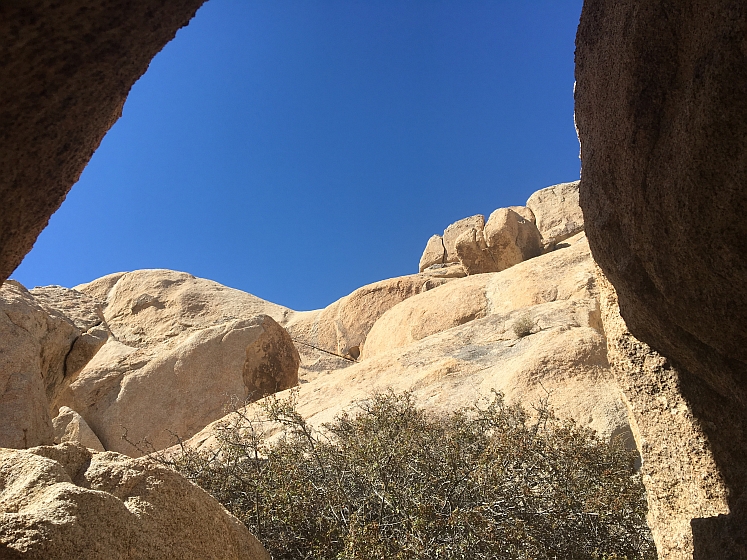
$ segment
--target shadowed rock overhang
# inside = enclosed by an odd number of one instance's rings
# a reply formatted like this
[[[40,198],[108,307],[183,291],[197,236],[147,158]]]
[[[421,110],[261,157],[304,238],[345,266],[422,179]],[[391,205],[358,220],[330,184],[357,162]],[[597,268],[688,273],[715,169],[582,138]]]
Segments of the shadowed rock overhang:
[[[69,0],[62,2],[43,0],[10,0],[0,3],[0,184],[0,282],[4,281],[20,263],[78,178],[105,134],[119,117],[130,88],[147,69],[151,60],[193,16],[205,0]]]

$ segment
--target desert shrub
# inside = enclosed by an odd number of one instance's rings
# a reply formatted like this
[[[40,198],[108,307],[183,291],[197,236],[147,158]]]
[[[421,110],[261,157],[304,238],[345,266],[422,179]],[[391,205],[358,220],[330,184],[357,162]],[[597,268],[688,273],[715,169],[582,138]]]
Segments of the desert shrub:
[[[404,559],[589,559],[656,558],[645,519],[646,503],[640,477],[633,472],[634,456],[617,441],[603,442],[592,432],[556,418],[544,402],[531,416],[519,406],[508,406],[499,393],[489,402],[445,415],[427,413],[417,407],[412,395],[386,392],[359,403],[356,414],[343,414],[319,431],[312,429],[296,409],[294,399],[267,398],[261,418],[239,413],[218,432],[219,448],[211,452],[185,451],[173,464],[180,472],[207,490],[248,526],[276,560],[325,559],[369,560],[379,558]],[[283,426],[282,434],[269,437],[269,426]]]
[[[516,319],[512,325],[512,329],[515,335],[520,338],[527,336],[532,333],[535,326],[535,322],[529,314],[523,314]]]

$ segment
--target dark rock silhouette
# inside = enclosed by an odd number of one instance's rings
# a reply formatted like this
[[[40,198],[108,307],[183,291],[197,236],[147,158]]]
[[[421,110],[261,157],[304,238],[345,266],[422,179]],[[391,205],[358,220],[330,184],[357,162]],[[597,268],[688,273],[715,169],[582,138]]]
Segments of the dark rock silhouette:
[[[193,16],[204,0],[114,0],[87,2],[76,0],[54,3],[41,0],[0,2],[0,165],[0,282],[4,281],[20,263],[78,178],[105,134],[118,118],[131,87],[146,70],[151,60]]]
[[[576,43],[576,117],[581,145],[582,171],[580,199],[593,256],[618,292],[621,313],[633,335],[667,358],[677,373],[677,383],[693,414],[693,423],[702,429],[718,468],[713,476],[722,478],[728,490],[730,515],[692,520],[694,558],[746,558],[743,502],[747,485],[747,413],[747,106],[747,4],[741,0],[642,1],[630,0],[585,0]],[[643,410],[638,421],[647,421]]]

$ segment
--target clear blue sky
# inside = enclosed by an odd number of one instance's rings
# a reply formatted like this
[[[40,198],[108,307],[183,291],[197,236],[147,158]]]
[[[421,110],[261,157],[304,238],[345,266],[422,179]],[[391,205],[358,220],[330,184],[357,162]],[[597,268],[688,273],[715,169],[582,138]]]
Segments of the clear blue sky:
[[[109,132],[78,182],[13,277],[29,287],[51,284],[71,286],[117,271],[156,267],[183,270],[300,310],[322,307],[362,285],[385,278],[416,272],[419,258],[428,238],[459,218],[525,202],[531,193],[548,185],[578,179],[580,163],[573,121],[573,50],[582,0],[403,1],[349,0],[210,0],[153,61],[147,73],[133,87],[121,118]]]

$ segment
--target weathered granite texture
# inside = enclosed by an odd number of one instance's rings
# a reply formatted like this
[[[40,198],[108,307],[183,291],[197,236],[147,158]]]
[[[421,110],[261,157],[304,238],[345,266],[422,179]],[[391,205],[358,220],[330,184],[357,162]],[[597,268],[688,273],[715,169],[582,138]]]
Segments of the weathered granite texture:
[[[11,0],[0,4],[0,166],[0,284],[17,267],[81,173],[106,132],[118,118],[131,86],[146,70],[151,60],[182,26],[186,25],[205,0],[95,0],[91,1]]]
[[[747,4],[742,0],[585,0],[576,41],[576,119],[581,145],[582,170],[580,201],[593,256],[618,292],[621,314],[633,335],[667,358],[677,372],[677,386],[708,442],[717,474],[725,483],[730,514],[693,520],[693,558],[746,558],[745,492],[747,484],[747,232]],[[650,411],[642,413],[640,421],[646,423]]]
[[[713,457],[712,448],[701,424],[683,395],[682,374],[666,359],[630,333],[620,314],[615,290],[598,268],[596,282],[599,288],[601,315],[607,346],[607,356],[614,376],[627,404],[631,428],[643,459],[642,472],[647,491],[648,507],[648,520],[661,560],[688,558],[693,557],[693,536],[690,521],[695,518],[708,518],[728,512],[728,493]]]

